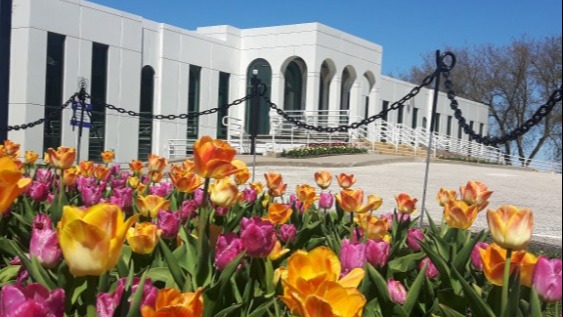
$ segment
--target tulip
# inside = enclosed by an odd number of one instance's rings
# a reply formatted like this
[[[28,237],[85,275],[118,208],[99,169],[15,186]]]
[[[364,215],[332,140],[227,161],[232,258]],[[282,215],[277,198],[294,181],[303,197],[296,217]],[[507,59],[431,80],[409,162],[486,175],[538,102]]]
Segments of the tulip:
[[[250,173],[248,168],[246,164],[243,162],[239,160],[234,160],[230,163],[236,167],[236,172],[233,174],[235,182],[239,186],[244,184],[248,181],[250,177]]]
[[[487,213],[487,220],[491,235],[496,244],[506,249],[517,250],[525,249],[531,240],[533,225],[533,212],[529,209],[519,209],[513,206],[505,205],[500,207],[497,211],[489,210]]]
[[[160,183],[153,185],[149,187],[149,193],[150,195],[154,195],[165,198],[171,194],[174,187],[173,183],[167,182],[160,182]]]
[[[562,300],[562,263],[561,259],[551,259],[551,260],[544,256],[540,256],[536,264],[533,276],[533,287],[537,292],[541,300],[545,302],[558,302]]]
[[[157,217],[158,219],[158,228],[161,230],[162,234],[161,236],[165,239],[174,239],[177,237],[180,227],[180,213],[176,212],[171,212],[160,210]]]
[[[232,164],[233,159],[236,154],[236,150],[231,147],[227,142],[215,138],[215,140],[208,136],[204,136],[194,143],[194,162],[195,172],[203,178],[210,178],[221,179],[231,175],[237,171],[237,167]]]
[[[280,241],[276,241],[274,247],[268,256],[269,259],[273,261],[280,259],[285,255],[290,252],[290,250],[286,248],[283,248]]]
[[[186,159],[182,164],[182,169],[186,171],[191,173],[195,173],[195,164],[192,160]]]
[[[148,173],[151,174],[155,173],[155,172],[159,173],[163,172],[163,171],[167,164],[167,160],[165,158],[155,154],[149,154],[148,159]]]
[[[74,186],[76,183],[78,179],[79,175],[78,169],[74,167],[72,167],[65,170],[64,169],[63,180],[63,184],[66,186]]]
[[[127,281],[127,278],[122,278],[117,281],[117,287],[113,294],[105,293],[101,293],[97,294],[96,311],[99,317],[113,317],[117,308],[121,302]],[[145,278],[141,300],[141,306],[147,305],[155,307],[158,290],[151,282],[150,278]],[[128,300],[128,303],[132,301],[132,297],[136,292],[138,288],[140,280],[139,278],[135,277],[131,288],[131,296]]]
[[[335,282],[331,282],[327,281],[322,283],[316,291],[312,294],[303,299],[303,316],[328,316],[351,317],[361,317],[366,301],[365,297],[357,290],[347,290],[339,284]]]
[[[371,240],[367,240],[365,249],[366,257],[367,262],[376,268],[383,268],[388,262],[390,255],[390,251],[391,247],[390,243],[383,240],[373,240],[369,239]]]
[[[195,200],[185,200],[182,204],[182,206],[180,212],[180,217],[182,221],[189,220],[193,218],[197,215],[197,208]]]
[[[45,165],[51,165],[51,159],[48,153],[49,152],[45,152],[44,154],[43,161]]]
[[[130,170],[137,176],[141,174],[142,174],[143,167],[143,163],[141,161],[137,160],[132,160],[129,164]]]
[[[95,178],[91,177],[87,178],[85,177],[79,176],[77,180],[77,186],[79,191],[86,187],[93,187],[97,185]]]
[[[474,222],[477,216],[479,209],[478,211],[477,205],[469,205],[463,201],[449,201],[444,207],[444,217],[447,224],[452,228],[456,228],[465,230],[469,228]]]
[[[110,202],[119,206],[121,209],[126,210],[130,210],[132,206],[133,196],[133,192],[132,188],[125,187],[123,188],[116,188],[113,190],[112,197],[110,197]]]
[[[356,182],[356,179],[354,175],[352,174],[348,174],[342,173],[336,177],[339,185],[342,189],[348,189],[353,186]]]
[[[412,198],[408,195],[404,193],[402,193],[394,197],[396,198],[397,206],[397,210],[402,214],[409,214],[409,215],[417,211],[416,206],[415,207],[417,200],[418,199]]]
[[[253,204],[257,199],[257,194],[256,190],[249,188],[242,190],[242,201],[248,203]]]
[[[126,185],[127,179],[121,178],[112,178],[110,182],[110,186],[112,190],[124,188]]]
[[[406,302],[407,296],[407,292],[403,285],[402,285],[400,281],[397,281],[393,279],[390,279],[387,284],[387,285],[391,299],[394,303],[402,305]]]
[[[182,293],[178,290],[169,288],[165,288],[159,292],[154,306],[146,305],[141,306],[141,316],[146,317],[173,316],[199,317],[203,316],[204,301],[203,300],[203,289],[199,288],[195,293]]]
[[[110,166],[111,174],[112,175],[117,177],[126,178],[128,177],[124,177],[120,176],[121,170],[121,166],[118,164],[113,164]]]
[[[499,286],[503,286],[504,282],[503,281],[507,250],[494,243],[485,249],[479,249],[483,265],[483,270],[487,279],[493,284]],[[537,257],[530,253],[523,251],[512,252],[510,260],[510,274],[513,275],[516,271],[520,271],[521,284],[528,287],[532,287],[532,280],[535,266],[537,261]]]
[[[297,199],[301,202],[303,203],[303,211],[305,211],[309,210],[312,204],[317,200],[316,191],[314,187],[304,184],[306,185],[299,185],[296,187],[296,191]]]
[[[92,161],[81,161],[78,166],[79,172],[81,177],[89,178],[94,176],[94,162]]]
[[[462,200],[466,202],[469,205],[474,205],[474,204],[478,206],[479,211],[483,210],[490,203],[486,200],[489,199],[493,192],[488,190],[487,186],[484,183],[476,181],[469,181],[465,187],[460,187],[461,196]]]
[[[51,170],[49,169],[43,168],[39,168],[41,169],[37,169],[35,176],[35,180],[42,183],[49,184],[51,183],[53,178],[53,174]]]
[[[369,239],[377,240],[381,239],[388,234],[389,226],[389,222],[387,218],[383,217],[379,218],[368,214],[359,214],[356,221],[362,230],[368,234]]]
[[[432,279],[437,278],[440,274],[439,270],[437,268],[434,264],[429,257],[425,257],[419,264],[419,270],[422,270],[425,265],[428,266],[426,270],[425,275],[428,279]]]
[[[478,271],[483,271],[483,264],[482,259],[480,254],[480,250],[486,250],[489,246],[489,244],[485,242],[477,242],[473,248],[471,254],[471,262],[473,267]]]
[[[296,237],[296,229],[294,225],[292,224],[285,224],[280,227],[280,237],[283,243],[290,243],[294,241]]]
[[[39,214],[34,218],[29,251],[31,255],[36,257],[41,265],[47,268],[54,268],[59,263],[61,256],[61,250],[58,243],[58,239],[56,233],[52,228],[52,224],[51,219],[44,214]]]
[[[330,172],[326,171],[319,171],[321,172],[317,172],[314,174],[315,180],[317,184],[322,190],[326,190],[331,185],[332,179],[332,175]]]
[[[359,268],[363,268],[366,262],[366,251],[365,253],[366,246],[361,243],[352,243],[347,239],[343,239],[342,244],[340,258],[342,269],[341,275],[344,276],[348,274],[352,269]]]
[[[76,158],[76,152],[74,148],[70,148],[61,146],[55,151],[53,148],[49,148],[48,150],[50,161],[51,166],[62,170],[70,168],[73,165]]]
[[[363,206],[364,194],[363,190],[359,190],[343,189],[340,194],[335,195],[336,200],[341,208],[346,212],[362,214],[372,209],[378,203],[374,201],[370,202]]]
[[[4,140],[4,146],[0,145],[0,158],[3,157],[9,157],[15,160],[19,157],[19,152],[21,145],[10,140]]]
[[[126,235],[127,242],[133,252],[140,254],[151,254],[154,250],[161,234],[161,232],[155,224],[148,222],[144,222],[140,223],[136,223],[134,227],[129,228]]]
[[[419,242],[420,241],[418,240],[423,241],[426,239],[422,230],[418,228],[414,228],[416,229],[409,229],[407,235],[407,245],[414,251],[420,251],[421,249]]]
[[[89,207],[99,203],[102,197],[104,189],[104,186],[99,186],[95,185],[93,186],[85,186],[80,188],[79,191],[80,191],[82,200],[85,206]]]
[[[203,189],[199,188],[194,191],[194,200],[196,204],[197,207],[199,207],[203,206],[204,202],[204,193]]]
[[[112,163],[115,158],[115,153],[112,151],[107,150],[101,153],[101,157],[102,161],[106,164]]]
[[[150,195],[146,196],[138,195],[136,201],[136,205],[139,211],[142,216],[147,217],[156,218],[159,210],[169,210],[170,206],[170,202],[162,197],[154,195]]]
[[[33,151],[26,151],[25,154],[25,163],[29,165],[34,165],[38,159],[38,157],[39,157],[37,153]]]
[[[25,286],[17,286],[7,285],[3,286],[0,292],[0,314],[7,317],[18,316],[44,316],[61,317],[64,315],[65,303],[65,294],[63,289],[57,289],[50,291],[42,285],[37,283],[32,283]]]
[[[215,181],[215,183],[211,187],[210,199],[214,205],[221,207],[229,207],[235,204],[237,200],[238,191],[238,187],[228,178],[223,178]]]
[[[192,193],[203,184],[201,178],[196,174],[188,172],[182,171],[177,171],[169,173],[172,183],[176,188],[179,192],[188,193]]]
[[[262,220],[256,216],[252,218],[243,218],[241,221],[241,239],[244,247],[247,251],[247,254],[252,257],[263,258],[268,256],[274,247],[276,239],[276,232],[274,226],[271,222]]]
[[[393,223],[393,219],[395,216],[396,214],[397,221],[399,224],[408,223],[410,220],[410,216],[409,214],[393,213],[384,213],[380,215],[380,218],[384,218],[388,219],[388,223],[391,224]]]
[[[375,211],[379,209],[381,206],[383,201],[382,198],[374,194],[368,196],[368,205],[372,206],[371,207],[370,211]]]
[[[107,181],[110,175],[110,170],[108,167],[101,165],[96,165],[94,168],[94,175],[97,180],[102,181]]]
[[[250,183],[249,184],[250,188],[256,191],[258,195],[262,194],[264,190],[264,184],[260,182],[252,182]]]
[[[319,208],[328,209],[329,209],[333,206],[334,200],[334,195],[333,195],[330,193],[322,193],[320,194],[319,203]]]
[[[244,247],[241,239],[237,237],[235,233],[229,233],[219,236],[215,250],[215,266],[219,271],[223,271],[229,263],[233,261],[238,255],[244,251]]]
[[[28,193],[30,197],[34,200],[39,201],[44,201],[47,199],[49,192],[49,185],[47,184],[36,181],[33,181],[29,187],[28,189]]]
[[[287,184],[285,184],[284,185],[282,176],[278,173],[274,173],[270,172],[271,173],[266,173],[265,175],[267,186],[269,190],[269,195],[273,197],[278,197],[283,196],[287,188]]]
[[[137,219],[137,215],[131,217],[125,221],[123,213],[119,207],[109,204],[99,204],[84,210],[69,206],[64,207],[62,218],[57,227],[57,233],[62,252],[71,273],[76,276],[94,275],[98,276],[113,268],[119,259],[127,231]]]
[[[443,188],[441,188],[438,193],[436,198],[440,206],[444,207],[447,204],[451,201],[456,201],[457,199],[457,195],[455,190],[447,190]]]
[[[290,218],[293,212],[292,208],[285,204],[273,203],[268,206],[268,215],[263,219],[270,221],[274,225],[281,225],[286,223]]]
[[[31,179],[27,178],[22,178],[23,173],[17,167],[13,160],[9,157],[0,158],[0,214],[7,210],[16,198],[26,191],[27,187],[31,184]]]

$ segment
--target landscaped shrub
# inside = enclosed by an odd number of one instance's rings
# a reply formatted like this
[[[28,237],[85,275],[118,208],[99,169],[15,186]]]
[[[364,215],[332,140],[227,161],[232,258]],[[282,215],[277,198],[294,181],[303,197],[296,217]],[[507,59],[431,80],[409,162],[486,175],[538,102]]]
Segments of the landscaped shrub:
[[[295,148],[284,152],[283,156],[291,158],[302,158],[324,156],[334,155],[353,154],[357,154],[368,153],[367,149],[359,147],[355,147],[344,143],[337,143],[328,145],[320,144],[314,144],[307,146]]]

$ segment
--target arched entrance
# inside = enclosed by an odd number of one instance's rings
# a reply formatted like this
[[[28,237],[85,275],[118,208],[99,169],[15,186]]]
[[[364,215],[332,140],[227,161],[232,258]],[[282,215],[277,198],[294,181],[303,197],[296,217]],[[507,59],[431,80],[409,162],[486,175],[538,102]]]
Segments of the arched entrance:
[[[150,117],[153,113],[154,87],[154,78],[155,72],[153,68],[147,65],[142,68],[141,81],[140,109],[140,113],[146,116],[141,116],[139,120],[138,147],[138,153],[137,158],[143,160],[147,159],[148,155],[152,152],[152,131],[153,121]]]
[[[257,79],[267,87],[266,96],[269,98],[271,94],[271,86],[272,72],[270,64],[265,59],[257,59],[251,62],[247,70],[247,93],[251,95],[253,87],[252,80],[255,69],[257,72]],[[270,130],[269,106],[263,98],[260,98],[259,103],[258,121],[255,123],[258,124],[258,134],[269,134]],[[251,131],[250,126],[252,121],[251,110],[252,99],[246,102],[245,128],[248,133]]]

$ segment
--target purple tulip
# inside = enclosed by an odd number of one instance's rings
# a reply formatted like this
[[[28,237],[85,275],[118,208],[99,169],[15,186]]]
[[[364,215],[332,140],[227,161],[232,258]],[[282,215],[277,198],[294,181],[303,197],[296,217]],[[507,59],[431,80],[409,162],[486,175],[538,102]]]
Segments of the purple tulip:
[[[127,179],[119,178],[113,178],[112,180],[111,178],[110,187],[113,189],[120,189],[125,188],[125,187],[127,183]]]
[[[408,230],[407,239],[407,245],[414,251],[420,251],[421,249],[419,242],[420,239],[420,241],[424,241],[425,239],[424,234],[422,230],[418,228],[414,229],[410,229]]]
[[[163,182],[161,183],[160,183],[150,187],[150,194],[162,197],[166,197],[167,196],[172,192],[173,188],[173,184],[169,182]]]
[[[342,271],[341,276],[345,276],[351,271],[356,268],[364,268],[366,261],[366,254],[365,250],[366,246],[361,243],[350,243],[349,239],[344,239],[342,242],[340,257],[342,267]]]
[[[254,257],[263,258],[268,256],[274,247],[277,240],[275,228],[273,224],[266,220],[262,220],[260,217],[256,216],[250,219],[244,217],[241,221],[241,238],[243,245],[247,251],[248,255]]]
[[[16,282],[15,286],[21,286],[29,277],[29,273],[18,256],[16,256],[10,261],[9,262],[10,265],[20,265],[20,267],[17,274]],[[2,312],[0,308],[0,313]],[[0,316],[2,316],[1,313]]]
[[[325,209],[329,209],[332,208],[334,201],[334,196],[330,193],[324,193],[324,192],[320,194],[319,203],[319,208]]]
[[[165,239],[174,239],[177,237],[180,227],[180,214],[177,212],[171,212],[160,210],[157,215],[158,222],[157,224],[158,228],[162,230],[161,237]]]
[[[28,193],[31,198],[37,201],[43,201],[47,200],[49,192],[49,184],[40,182],[38,181],[33,181],[28,190]]]
[[[194,191],[194,200],[196,204],[197,207],[201,207],[203,205],[204,193],[203,189],[199,188]]]
[[[227,215],[230,209],[230,207],[222,207],[219,206],[215,207],[215,215],[222,217],[228,216]]]
[[[195,200],[185,200],[182,204],[182,206],[180,212],[180,217],[182,221],[183,222],[184,222],[193,218],[197,215],[197,204]]]
[[[215,253],[215,266],[218,270],[223,271],[229,263],[233,261],[244,249],[243,244],[241,239],[237,237],[235,233],[229,233],[222,235],[218,238]]]
[[[473,267],[478,271],[483,271],[483,264],[481,256],[479,252],[479,248],[484,250],[488,248],[489,244],[485,242],[479,242],[475,244],[471,253],[471,262]]]
[[[37,181],[45,184],[49,184],[51,183],[53,178],[53,174],[51,170],[43,168],[36,170],[35,179]]]
[[[93,187],[97,185],[97,182],[95,178],[93,177],[88,177],[79,176],[76,183],[79,191],[83,191],[81,190],[85,187]]]
[[[419,270],[423,270],[424,265],[427,265],[427,270],[426,268],[425,276],[430,279],[433,279],[439,276],[440,274],[439,270],[437,268],[428,256],[420,262],[419,266]]]
[[[293,195],[290,195],[289,203],[288,205],[293,207],[294,206],[296,210],[297,210],[302,214],[304,211],[304,206],[303,202],[299,201],[297,198],[296,194],[291,194]]]
[[[387,284],[387,285],[391,299],[393,302],[401,305],[405,303],[407,298],[407,294],[406,290],[399,280],[397,281],[393,279],[390,279]]]
[[[44,214],[39,214],[34,218],[29,251],[31,255],[36,257],[41,264],[43,266],[47,268],[53,268],[59,263],[61,256],[61,251],[56,232],[52,228],[52,224],[51,219]]]
[[[82,200],[84,205],[88,207],[92,206],[99,203],[102,197],[103,192],[104,188],[103,186],[99,186],[95,185],[93,186],[87,186],[79,187],[79,192],[80,190]]]
[[[128,187],[125,187],[121,188],[115,188],[113,191],[112,197],[110,197],[110,203],[118,205],[118,206],[124,210],[130,210],[132,206],[133,202],[133,189]]]
[[[286,243],[290,243],[294,241],[296,237],[296,227],[292,224],[285,224],[280,227],[280,237],[282,242]]]
[[[253,189],[247,188],[249,189],[244,189],[242,192],[242,199],[243,201],[251,204],[255,202],[257,199],[257,191]]]
[[[398,223],[408,223],[410,220],[410,216],[411,215],[407,214],[396,213]],[[383,213],[385,214],[381,214],[380,218],[387,218],[391,229],[391,225],[393,222],[393,218],[395,214],[393,213]]]
[[[51,316],[56,317],[63,316],[65,305],[65,294],[63,289],[56,289],[51,292],[46,288],[40,284],[36,283],[32,283],[25,286],[19,286],[5,285],[0,292],[0,312],[2,317],[16,317],[23,316],[30,317]]]
[[[390,255],[390,251],[391,247],[389,243],[383,240],[377,240],[379,241],[371,240],[366,241],[366,250],[365,248],[367,262],[376,268],[381,268],[387,265]]]
[[[50,204],[52,204],[54,200],[54,193],[50,192],[49,193],[47,198],[47,202]]]
[[[121,170],[121,166],[118,164],[112,164],[110,167],[110,174],[114,176],[118,176],[120,174]]]
[[[117,283],[117,287],[113,294],[105,293],[98,293],[97,295],[96,310],[99,317],[110,317],[114,316],[115,311],[120,304],[127,280],[127,278],[120,278]],[[147,305],[154,307],[158,293],[158,289],[154,287],[150,279],[147,278],[144,284],[140,307]],[[139,278],[134,278],[131,293],[131,297],[136,293],[140,280]],[[132,302],[132,298],[128,298],[128,302]]]
[[[540,256],[535,267],[533,277],[533,286],[542,300],[546,302],[557,302],[562,300],[562,259],[551,259],[551,260],[544,256]]]

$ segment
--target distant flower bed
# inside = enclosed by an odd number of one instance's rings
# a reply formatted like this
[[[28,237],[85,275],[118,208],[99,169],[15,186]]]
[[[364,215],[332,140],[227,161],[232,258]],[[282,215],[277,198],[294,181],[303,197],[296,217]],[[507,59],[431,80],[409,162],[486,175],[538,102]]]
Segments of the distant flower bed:
[[[367,153],[367,149],[363,148],[354,147],[344,143],[337,144],[330,144],[326,145],[320,144],[315,144],[304,147],[297,148],[284,152],[283,156],[291,158],[301,158],[323,156],[331,155],[354,154],[360,154]]]

